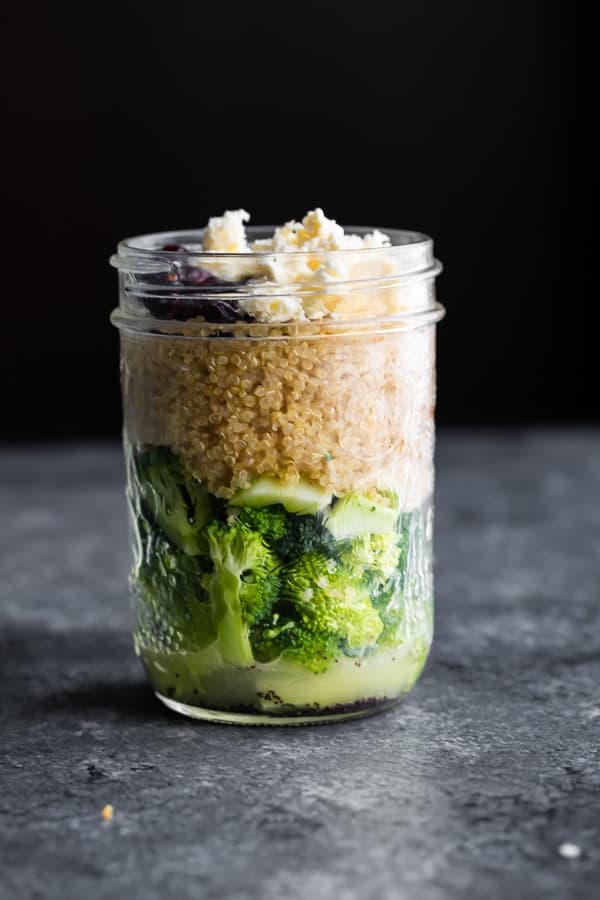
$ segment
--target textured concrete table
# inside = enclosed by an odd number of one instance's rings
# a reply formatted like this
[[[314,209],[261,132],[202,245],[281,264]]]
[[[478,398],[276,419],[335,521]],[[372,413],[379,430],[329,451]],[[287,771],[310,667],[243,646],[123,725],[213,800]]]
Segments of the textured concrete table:
[[[213,726],[185,720],[163,709],[147,688],[130,644],[126,590],[128,555],[119,448],[6,449],[1,455],[2,569],[0,588],[2,718],[0,728],[0,898],[69,900],[225,898],[229,900],[295,900],[299,898],[410,900],[598,897],[594,881],[600,874],[600,608],[600,433],[578,431],[484,435],[471,433],[442,436],[439,443],[436,544],[438,617],[435,650],[420,685],[399,707],[378,717],[337,725],[276,730]],[[579,858],[566,858],[558,849],[565,843],[578,845]],[[107,802],[114,806],[113,821],[102,821],[101,810]]]

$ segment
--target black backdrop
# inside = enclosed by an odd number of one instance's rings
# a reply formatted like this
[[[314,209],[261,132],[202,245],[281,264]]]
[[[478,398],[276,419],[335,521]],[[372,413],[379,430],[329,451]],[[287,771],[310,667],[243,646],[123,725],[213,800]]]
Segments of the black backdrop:
[[[439,331],[439,421],[456,425],[590,420],[592,388],[578,374],[578,343],[554,328],[548,308],[563,292],[554,225],[562,209],[561,150],[564,128],[564,23],[559,2],[422,0],[411,3],[285,3],[117,2],[37,3],[11,6],[4,59],[9,122],[4,184],[5,261],[3,366],[5,435],[10,438],[117,435],[120,425],[116,334],[107,321],[116,300],[116,277],[106,260],[120,237],[145,231],[198,226],[225,208],[246,207],[256,224],[297,218],[317,204],[340,222],[420,229],[434,235],[438,257],[446,264],[437,291],[449,312]]]

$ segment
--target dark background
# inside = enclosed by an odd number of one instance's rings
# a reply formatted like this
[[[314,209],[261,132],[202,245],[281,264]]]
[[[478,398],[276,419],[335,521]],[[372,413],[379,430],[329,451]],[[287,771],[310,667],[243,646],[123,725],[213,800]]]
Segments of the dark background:
[[[297,218],[318,204],[341,223],[411,228],[431,233],[445,268],[437,290],[449,313],[439,329],[439,422],[448,425],[588,422],[598,414],[591,383],[580,373],[581,342],[566,321],[565,243],[555,240],[564,202],[562,148],[566,130],[566,24],[562,4],[549,2],[438,2],[257,4],[124,2],[32,4],[10,7],[3,58],[8,130],[4,180],[5,273],[3,307],[3,423],[5,438],[116,436],[120,428],[117,334],[107,322],[117,298],[117,279],[107,260],[119,238],[146,231],[202,226],[210,215],[243,205],[257,224]]]

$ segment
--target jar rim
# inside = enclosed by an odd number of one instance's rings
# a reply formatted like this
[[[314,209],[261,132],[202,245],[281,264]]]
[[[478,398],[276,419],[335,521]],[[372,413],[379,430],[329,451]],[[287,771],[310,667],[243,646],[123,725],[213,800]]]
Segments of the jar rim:
[[[427,322],[432,313],[435,321],[435,292],[429,287],[443,268],[433,254],[433,239],[422,232],[391,229],[383,231],[391,243],[385,246],[291,251],[265,250],[238,252],[207,251],[202,248],[202,229],[150,233],[123,239],[109,262],[120,272],[121,293],[120,312],[112,321],[121,329],[130,330],[132,320],[143,322],[143,331],[153,330],[154,312],[166,308],[166,315],[156,314],[160,321],[182,321],[209,314],[213,306],[216,324],[236,323],[238,313],[245,328],[256,325],[259,330],[267,325],[278,326],[290,322],[319,321],[324,327],[332,321],[354,319],[356,327],[383,320],[390,314],[402,330],[426,324],[416,313],[424,313]],[[426,286],[390,307],[364,304],[367,293],[403,290],[421,283]],[[296,279],[299,260],[307,260],[310,270],[326,269],[327,278]],[[272,226],[249,226],[246,231],[249,241],[273,235]],[[346,227],[346,234],[364,236],[375,231],[370,226]],[[210,278],[189,278],[188,273],[197,266]],[[257,315],[255,309],[270,308],[276,306],[273,317]],[[348,310],[337,309],[341,296],[350,298]],[[365,308],[358,310],[351,297],[354,293]],[[232,278],[227,267],[232,264]]]
[[[345,234],[363,237],[376,231],[382,233],[390,239],[391,246],[311,250],[275,251],[271,250],[225,251],[209,251],[200,247],[206,229],[188,229],[168,231],[152,232],[127,237],[118,242],[117,252],[130,250],[144,254],[153,255],[157,253],[176,259],[182,256],[207,256],[212,259],[229,259],[255,257],[261,258],[272,256],[274,252],[279,256],[290,257],[306,255],[354,254],[358,253],[362,256],[381,252],[400,251],[418,246],[425,247],[433,244],[432,237],[420,231],[371,226],[344,226]],[[252,225],[245,227],[246,234],[253,240],[272,236],[278,225]],[[164,250],[162,246],[178,243],[190,245],[189,249],[175,250]],[[161,246],[153,246],[160,242]],[[199,245],[197,250],[194,245]]]
[[[120,270],[127,271],[139,269],[151,271],[157,264],[177,265],[180,261],[191,258],[196,262],[214,263],[227,261],[270,260],[275,256],[283,264],[308,256],[316,262],[348,259],[375,260],[383,257],[394,260],[397,275],[410,275],[428,272],[435,264],[433,253],[433,239],[428,235],[419,231],[367,226],[344,226],[345,234],[362,237],[379,230],[390,239],[390,246],[286,251],[272,250],[253,250],[234,252],[206,250],[202,248],[202,239],[205,229],[178,230],[146,233],[125,238],[118,243],[116,253],[110,259],[111,265]],[[276,226],[262,226],[255,225],[245,227],[249,241],[272,236]],[[184,249],[163,249],[170,244],[182,244]]]

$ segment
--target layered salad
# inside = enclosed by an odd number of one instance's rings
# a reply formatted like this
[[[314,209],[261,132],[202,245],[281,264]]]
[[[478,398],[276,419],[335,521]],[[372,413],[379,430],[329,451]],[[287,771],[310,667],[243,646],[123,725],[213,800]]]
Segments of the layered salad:
[[[209,220],[196,244],[169,240],[158,248],[162,268],[126,278],[122,305],[135,305],[144,329],[122,327],[122,375],[130,505],[136,554],[131,579],[136,649],[160,698],[177,709],[220,717],[304,720],[362,714],[390,703],[413,686],[425,662],[432,638],[431,521],[434,383],[434,328],[412,324],[411,313],[429,305],[431,286],[396,277],[394,246],[384,232],[347,233],[319,209],[251,241],[246,231],[248,214],[240,209]]]

